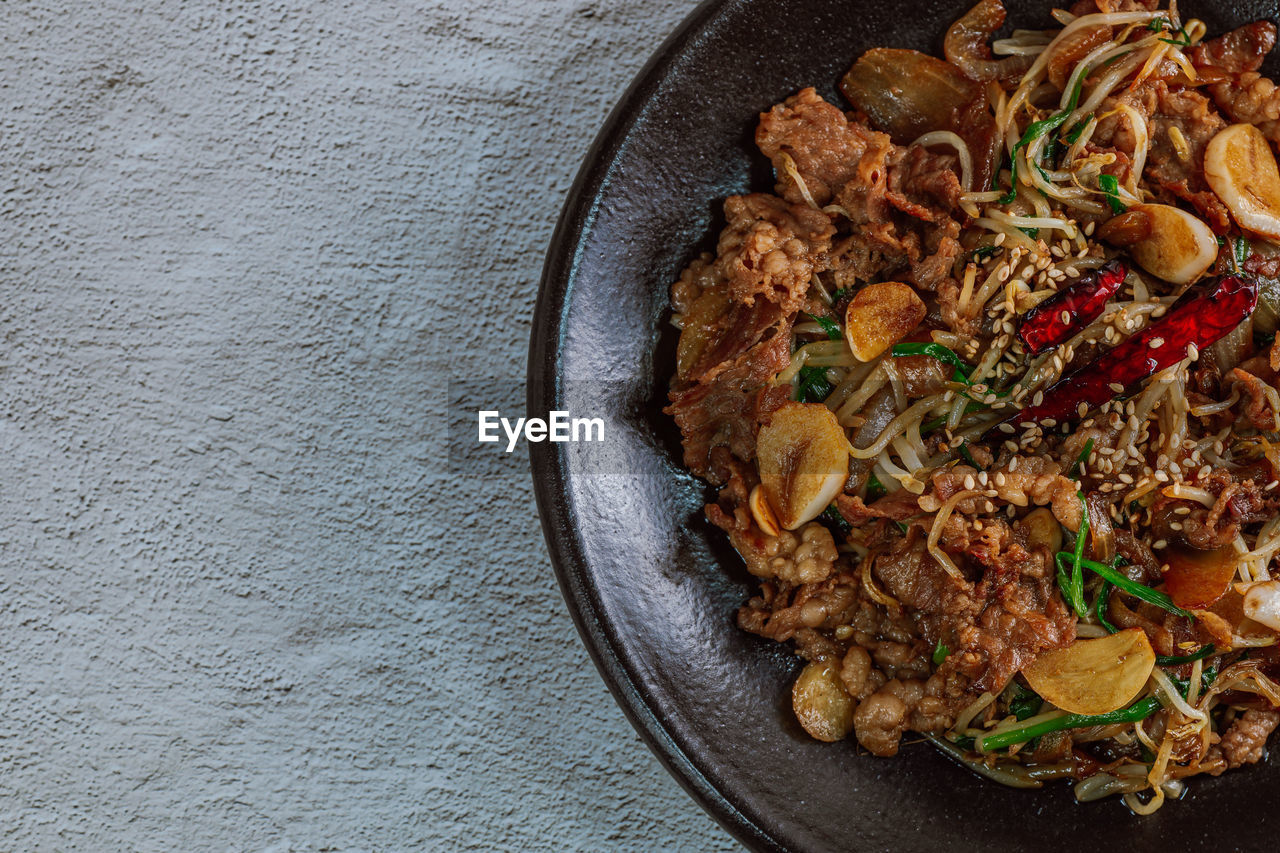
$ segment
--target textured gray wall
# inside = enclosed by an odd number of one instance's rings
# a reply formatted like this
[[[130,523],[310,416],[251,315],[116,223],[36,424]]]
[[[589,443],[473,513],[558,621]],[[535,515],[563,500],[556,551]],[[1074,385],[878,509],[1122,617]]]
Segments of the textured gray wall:
[[[379,3],[237,2],[210,4],[14,0],[0,12],[0,139],[5,154],[0,202],[0,483],[0,698],[0,848],[19,850],[733,849],[730,841],[669,779],[632,733],[585,656],[549,571],[522,455],[446,461],[444,384],[481,373],[509,381],[522,375],[537,275],[558,207],[595,129],[638,66],[692,5],[687,0]]]

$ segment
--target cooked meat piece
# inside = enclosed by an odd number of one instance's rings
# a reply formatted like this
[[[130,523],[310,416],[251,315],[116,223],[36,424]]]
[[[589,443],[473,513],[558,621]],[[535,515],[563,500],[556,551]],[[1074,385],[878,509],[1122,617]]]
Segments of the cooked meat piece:
[[[890,688],[891,682],[859,704],[854,716],[854,732],[859,743],[875,755],[886,757],[896,755],[901,737],[906,728],[910,707]]]
[[[1171,89],[1163,80],[1151,80],[1117,97],[1108,98],[1098,113],[1105,116],[1119,103],[1126,103],[1148,118],[1149,147],[1144,175],[1157,193],[1157,200],[1172,204],[1182,200],[1192,205],[1216,232],[1224,233],[1232,227],[1227,209],[1205,182],[1201,166],[1206,145],[1227,124],[1213,107],[1208,98],[1193,89]],[[1111,146],[1127,156],[1133,152],[1135,141],[1128,120],[1123,114],[1112,114],[1100,121],[1091,145],[1102,147]]]
[[[840,676],[847,691],[860,702],[880,688],[886,681],[885,675],[873,666],[871,656],[866,648],[856,645],[849,648],[842,661]]]
[[[1062,467],[1055,461],[1045,457],[1013,457],[999,469],[988,472],[988,490],[996,491],[996,496],[990,498],[979,496],[964,498],[955,507],[960,514],[971,515],[987,502],[1010,504],[1020,507],[1034,506],[1050,506],[1056,518],[1070,530],[1079,529],[1083,509],[1077,496],[1078,485],[1061,473]],[[920,509],[931,512],[936,511],[946,500],[966,489],[965,481],[976,481],[979,472],[966,464],[937,470],[932,477],[933,492],[920,498]]]
[[[759,425],[754,416],[760,397],[774,376],[788,365],[790,360],[790,321],[778,319],[772,337],[756,344],[713,376],[688,387],[670,392],[671,404],[663,410],[673,417],[682,432],[684,448],[683,462],[689,470],[717,486],[728,479],[728,472],[712,463],[712,449],[724,446],[740,459],[749,461],[755,457],[756,437]],[[725,332],[729,336],[743,333],[743,327],[731,326]]]
[[[780,531],[777,536],[769,536],[753,526],[745,531],[730,530],[730,538],[734,546],[743,557],[749,572],[757,577],[768,579],[774,578],[789,584],[813,584],[831,577],[838,554],[832,534],[820,523],[810,522],[798,531]]]
[[[1276,388],[1259,376],[1249,372],[1243,366],[1234,368],[1227,376],[1228,384],[1238,385],[1242,393],[1241,404],[1245,419],[1257,429],[1270,431],[1280,429],[1280,415],[1277,411],[1273,401],[1277,393]],[[1274,371],[1270,371],[1270,365],[1265,365],[1268,373],[1274,378]]]
[[[1267,739],[1280,722],[1280,712],[1273,710],[1247,709],[1239,716],[1222,736],[1219,746],[1227,763],[1228,769],[1234,769],[1243,765],[1256,763],[1264,757]]]
[[[755,143],[774,164],[778,194],[794,204],[806,204],[806,199],[792,173],[792,168],[799,175],[814,202],[819,206],[826,206],[850,184],[856,185],[873,207],[870,215],[880,215],[884,209],[875,203],[876,196],[882,199],[887,177],[885,158],[892,146],[888,136],[871,130],[859,122],[850,122],[838,108],[827,102],[812,88],[806,88],[760,116]]]
[[[717,268],[729,286],[729,293],[734,302],[751,307],[758,295],[778,304],[783,314],[792,314],[802,306],[812,276],[826,267],[826,257],[834,230],[827,215],[801,204],[789,204],[773,196],[754,194],[745,196],[732,196],[724,203],[728,223],[719,240]]]
[[[984,575],[977,584],[951,575],[928,554],[920,536],[909,536],[894,550],[878,557],[874,571],[888,593],[902,603],[916,618],[924,638],[931,643],[943,642],[953,650],[941,666],[941,672],[953,671],[963,676],[959,688],[977,694],[985,690],[1000,691],[1017,670],[1041,651],[1068,644],[1074,637],[1074,618],[1057,593],[1043,556],[1030,554],[1012,542],[1006,551],[993,553],[988,549],[992,541],[973,537],[978,544],[969,555],[986,561]]]
[[[915,218],[934,223],[949,220],[952,211],[958,209],[962,190],[959,178],[958,158],[953,154],[937,154],[916,144],[904,149],[897,149],[888,160],[888,184],[887,199],[895,208]]]
[[[833,628],[850,622],[859,605],[859,581],[852,574],[839,573],[821,582],[794,587],[786,583],[768,582],[762,585],[762,595],[753,599],[738,612],[738,623],[743,629],[780,642],[791,640],[799,629]]]
[[[1211,68],[1232,76],[1259,70],[1266,56],[1274,48],[1277,33],[1275,24],[1265,20],[1259,20],[1203,42],[1191,49],[1189,55],[1193,64],[1198,69]]]
[[[1276,43],[1276,25],[1269,21],[1257,21],[1199,45],[1192,51],[1191,58],[1201,75],[1210,81],[1207,88],[1217,105],[1233,122],[1256,124],[1272,142],[1280,142],[1280,93],[1272,81],[1257,72]]]

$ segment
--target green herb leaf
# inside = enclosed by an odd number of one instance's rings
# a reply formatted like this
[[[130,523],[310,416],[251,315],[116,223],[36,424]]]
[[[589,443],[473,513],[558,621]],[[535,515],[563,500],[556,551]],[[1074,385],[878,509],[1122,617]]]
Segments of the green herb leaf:
[[[1115,175],[1105,174],[1101,174],[1098,179],[1099,186],[1106,195],[1107,202],[1110,207],[1113,214],[1119,214],[1125,211],[1127,208],[1124,202],[1118,197],[1119,187],[1118,180]]]
[[[820,325],[830,340],[841,340],[843,335],[839,324],[829,318],[810,315],[815,322]]]
[[[1251,252],[1251,247],[1249,241],[1243,237],[1236,237],[1233,246],[1233,257],[1235,272],[1240,272],[1244,263]]]
[[[1017,229],[1025,234],[1030,238],[1034,240],[1039,238],[1038,237],[1040,230],[1039,228],[1019,228]]]
[[[1015,693],[1008,703],[1008,709],[1019,721],[1024,720],[1038,713],[1043,705],[1043,699],[1033,690],[1015,682]]]
[[[1065,136],[1066,141],[1070,144],[1074,144],[1078,141],[1084,130],[1094,115],[1090,114],[1077,122],[1068,132]]]
[[[1111,634],[1117,633],[1118,629],[1107,620],[1105,615],[1109,600],[1109,594],[1112,588],[1111,584],[1104,580],[1100,588],[1098,596],[1094,606],[1095,615],[1100,624]]]
[[[852,289],[847,287],[843,287],[838,289],[831,294],[832,303],[837,303],[848,295],[849,295]]]
[[[869,476],[866,486],[865,495],[865,502],[870,503],[887,494],[887,490],[874,473]]]
[[[808,402],[812,403],[824,401],[835,388],[827,378],[826,368],[805,366],[800,368],[797,389],[797,399],[801,402]]]
[[[909,526],[905,523],[901,521],[895,520],[893,522],[900,532],[905,535],[909,531]]]
[[[952,350],[942,345],[934,343],[905,343],[895,345],[890,352],[893,357],[899,357],[917,355],[929,355],[945,363],[952,365],[955,369],[953,380],[967,383],[972,369]]]
[[[1137,722],[1150,716],[1162,707],[1158,698],[1151,696],[1141,700],[1126,708],[1099,715],[1068,714],[1060,717],[1016,728],[994,735],[983,737],[980,745],[983,752],[999,750],[1057,731],[1095,726]],[[956,741],[957,745],[972,749],[977,745],[974,738],[961,738]]]
[[[1011,186],[1009,192],[998,200],[998,204],[1010,204],[1016,199],[1018,184],[1018,153],[1043,134],[1053,132],[1062,124],[1077,107],[1085,74],[1081,73],[1078,77],[1072,91],[1067,108],[1045,119],[1031,123],[1012,150],[1011,175]]]
[[[1078,479],[1081,468],[1087,461],[1092,452],[1094,445],[1094,438],[1089,438],[1071,468],[1068,475],[1072,479]]]
[[[947,646],[940,640],[939,640],[932,655],[932,660],[935,666],[943,664],[942,663],[950,653],[950,651]]]
[[[839,511],[836,505],[833,503],[820,515],[819,520],[823,522],[830,528],[835,528],[839,533],[842,538],[846,538],[852,530],[852,526],[843,516]]]

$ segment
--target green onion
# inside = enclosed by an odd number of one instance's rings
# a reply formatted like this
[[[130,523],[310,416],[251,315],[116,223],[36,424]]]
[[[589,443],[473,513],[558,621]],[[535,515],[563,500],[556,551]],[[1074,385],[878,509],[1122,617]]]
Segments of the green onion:
[[[952,365],[955,369],[953,380],[967,383],[971,368],[952,350],[942,345],[934,343],[905,343],[894,345],[890,353],[894,357],[899,357],[917,355],[928,355],[945,363]]]
[[[843,336],[839,324],[829,318],[810,315],[814,321],[818,323],[827,335],[830,340],[841,340]]]
[[[905,535],[909,531],[909,526],[905,523],[894,519],[894,523],[898,530]]]
[[[826,377],[826,368],[805,366],[799,370],[799,382],[797,386],[797,399],[801,402],[822,402],[835,388]]]
[[[851,292],[851,288],[843,287],[838,289],[831,294],[831,299],[833,303],[838,302]]]
[[[1019,721],[1024,720],[1040,712],[1043,705],[1043,699],[1033,690],[1015,682],[1016,693],[1008,702],[1008,709]]]
[[[1119,214],[1124,212],[1127,208],[1125,204],[1118,196],[1119,188],[1118,180],[1115,175],[1105,174],[1101,174],[1098,179],[1099,186],[1106,195],[1107,202],[1110,207],[1113,214]]]
[[[1028,228],[1018,228],[1018,230],[1024,233],[1031,239],[1038,239],[1040,229],[1027,227]]]
[[[1109,599],[1109,594],[1112,586],[1109,582],[1104,580],[1100,589],[1099,594],[1095,602],[1094,609],[1096,617],[1101,625],[1111,634],[1117,633],[1119,630],[1106,619],[1105,614]]]
[[[1085,74],[1080,74],[1073,88],[1069,102],[1065,109],[1045,119],[1032,123],[1014,147],[1012,152],[1011,173],[1011,186],[1009,192],[998,200],[998,204],[1011,204],[1016,197],[1018,185],[1017,162],[1019,151],[1026,148],[1030,143],[1044,134],[1054,132],[1077,107]]]
[[[967,463],[976,469],[981,470],[985,470],[975,459],[968,447],[967,442],[962,442],[958,448],[960,455],[964,458]]]
[[[982,738],[982,752],[988,752],[1006,748],[1050,733],[1067,729],[1136,722],[1149,717],[1162,707],[1158,698],[1150,696],[1126,708],[1098,715],[1071,714],[1016,728]],[[971,749],[975,747],[975,739],[966,737],[955,741],[958,745]]]
[[[941,665],[950,652],[949,648],[940,640],[939,640],[932,655],[932,660],[935,666],[937,665]]]
[[[1155,658],[1158,666],[1172,666],[1185,664],[1200,660],[1215,654],[1216,650],[1214,644],[1210,643],[1193,653],[1181,656],[1167,656],[1159,655]]]
[[[1087,461],[1094,447],[1094,439],[1090,437],[1087,441],[1083,449],[1073,464],[1068,475],[1071,479],[1077,479],[1081,468]]]
[[[1090,570],[1099,575],[1122,591],[1176,615],[1194,620],[1194,615],[1174,604],[1168,595],[1131,580],[1111,566],[1088,559],[1080,559],[1081,566]],[[1070,552],[1059,552],[1055,558],[1059,566],[1075,559],[1075,555]]]
[[[869,476],[866,486],[866,501],[871,502],[887,494],[887,490],[874,473]]]
[[[1082,493],[1078,491],[1077,496],[1081,503],[1082,511],[1082,518],[1076,537],[1074,550],[1070,555],[1071,574],[1068,579],[1063,560],[1057,560],[1057,574],[1059,586],[1062,590],[1064,598],[1076,613],[1078,617],[1084,617],[1089,611],[1084,599],[1083,586],[1083,570],[1082,565],[1084,546],[1089,533],[1088,508]]]
[[[833,503],[822,513],[819,519],[824,522],[830,527],[834,527],[843,537],[847,537],[852,530],[852,526],[843,516],[839,511],[836,505]]]
[[[1078,141],[1084,130],[1093,116],[1091,114],[1080,120],[1070,129],[1065,138],[1068,143],[1073,144]]]
[[[1248,258],[1251,248],[1248,240],[1243,237],[1237,237],[1234,241],[1233,248],[1234,246],[1233,257],[1235,269],[1237,273],[1241,271],[1243,264]]]
[[[993,255],[1000,251],[1000,247],[992,245],[977,248],[971,254],[971,262],[978,263],[984,259]]]

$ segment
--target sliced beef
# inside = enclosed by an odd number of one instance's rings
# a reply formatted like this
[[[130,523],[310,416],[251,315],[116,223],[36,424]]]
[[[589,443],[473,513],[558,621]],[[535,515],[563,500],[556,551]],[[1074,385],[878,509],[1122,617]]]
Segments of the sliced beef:
[[[1098,114],[1108,116],[1100,121],[1090,144],[1091,150],[1114,151],[1127,156],[1134,150],[1135,139],[1126,116],[1112,112],[1117,104],[1127,104],[1148,119],[1149,147],[1144,175],[1159,200],[1166,203],[1187,202],[1219,233],[1226,233],[1231,227],[1229,212],[1204,180],[1202,168],[1205,146],[1226,124],[1207,97],[1193,89],[1171,88],[1164,80],[1150,80],[1133,89],[1105,100]],[[1178,134],[1185,145],[1176,143],[1172,134]]]
[[[812,88],[806,88],[762,115],[755,135],[757,146],[773,162],[779,195],[797,205],[807,201],[788,166],[793,165],[815,203],[820,206],[830,203],[847,187],[866,196],[864,202],[852,206],[864,209],[869,201],[872,216],[882,210],[879,206],[886,180],[885,159],[892,147],[888,135],[871,130],[861,123],[848,121],[839,109],[826,101]]]
[[[1272,81],[1257,72],[1276,43],[1276,25],[1269,21],[1257,21],[1199,45],[1192,51],[1191,58],[1201,76],[1210,81],[1206,87],[1223,113],[1234,122],[1255,124],[1274,142],[1280,142],[1280,93]]]
[[[1228,769],[1234,769],[1246,764],[1256,763],[1264,757],[1267,738],[1280,723],[1280,712],[1273,710],[1247,709],[1239,716],[1222,736],[1219,746],[1227,763]]]

